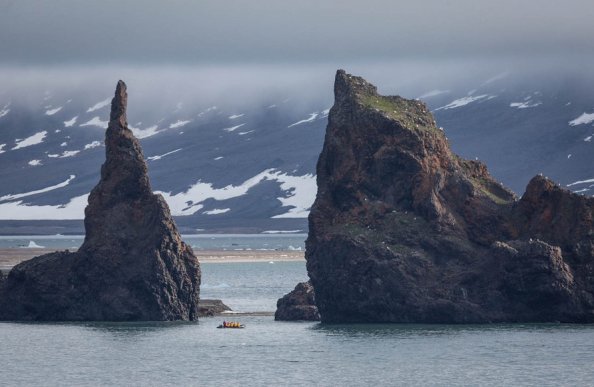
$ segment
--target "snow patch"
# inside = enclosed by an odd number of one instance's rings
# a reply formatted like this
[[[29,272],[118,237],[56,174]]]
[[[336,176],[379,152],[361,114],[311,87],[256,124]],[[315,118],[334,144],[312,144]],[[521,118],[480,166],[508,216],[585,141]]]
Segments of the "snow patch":
[[[60,106],[60,107],[52,109],[46,110],[45,115],[51,116],[59,112],[63,107]]]
[[[181,151],[184,148],[181,148],[174,150],[161,155],[157,155],[146,158],[151,161],[154,161],[162,159],[162,158],[177,152]]]
[[[594,178],[590,179],[584,180],[574,182],[567,185],[567,187],[569,187],[577,185],[592,183],[594,183]]]
[[[22,140],[20,140],[16,141],[16,146],[11,149],[15,150],[35,145],[42,143],[45,138],[47,134],[47,131],[43,131],[41,132],[35,133],[35,134]]]
[[[281,189],[287,193],[287,197],[279,197],[278,200],[280,200],[284,207],[292,207],[288,212],[278,215],[272,217],[274,218],[307,218],[310,209],[315,199],[317,191],[316,176],[311,174],[307,174],[302,176],[294,176],[285,174],[277,173],[276,178],[281,184]]]
[[[160,132],[162,130],[159,130],[157,125],[153,125],[145,129],[136,128],[130,126],[129,128],[138,139],[142,139],[150,137]]]
[[[104,100],[97,103],[91,107],[87,109],[87,113],[95,111],[103,108],[109,105],[111,101],[111,98],[108,98]]]
[[[226,128],[223,129],[223,130],[228,132],[232,132],[241,127],[245,125],[245,123],[243,123],[232,127]]]
[[[228,208],[223,208],[225,209],[215,209],[207,211],[204,211],[203,214],[210,215],[214,215],[226,213],[230,211],[232,209]]]
[[[76,122],[78,118],[78,116],[76,116],[71,119],[66,121],[64,121],[64,126],[67,127],[72,127]]]
[[[79,125],[80,127],[89,126],[96,126],[102,128],[106,128],[108,125],[108,121],[102,121],[99,116],[95,116],[90,120],[84,123]]]
[[[448,90],[443,90],[435,89],[425,93],[418,97],[416,98],[419,99],[424,99],[433,97],[444,94],[451,92]]]
[[[27,204],[22,201],[10,202],[0,204],[0,220],[58,220],[84,219],[84,210],[87,205],[88,193],[71,199],[68,203],[59,205],[33,205]]]
[[[28,163],[28,165],[33,166],[38,166],[42,165],[42,164],[41,160],[35,159],[34,160],[30,160]]]
[[[68,179],[58,184],[48,187],[37,190],[19,194],[11,194],[0,197],[0,202],[18,199],[47,192],[67,186],[76,176],[71,174]],[[16,219],[18,218],[13,218]]]
[[[310,117],[306,119],[296,122],[288,126],[288,128],[305,123],[312,122],[318,117],[319,113],[315,112],[314,113],[310,113]]]
[[[181,127],[186,125],[192,121],[190,120],[179,120],[169,125],[169,129],[173,129]]]
[[[589,114],[584,112],[584,113],[577,118],[569,122],[570,127],[571,126],[575,126],[585,124],[589,124],[593,122],[594,122],[594,113]]]
[[[0,112],[0,118],[6,115],[10,112],[9,105],[10,107],[10,103],[9,103],[5,105],[4,106]]]
[[[65,158],[72,157],[80,153],[80,150],[76,150],[72,151],[65,151],[61,154],[48,154],[48,157],[51,158]]]
[[[99,141],[94,141],[90,143],[85,145],[84,148],[84,150],[92,149],[98,147],[102,145],[103,144]]]
[[[220,201],[243,196],[253,187],[265,180],[277,181],[281,184],[281,188],[288,194],[284,197],[278,198],[284,205],[293,207],[287,213],[276,216],[284,218],[307,217],[309,209],[315,198],[317,189],[314,175],[292,176],[273,169],[267,169],[237,186],[231,185],[221,188],[214,188],[211,183],[207,183],[200,180],[190,187],[187,191],[174,194],[167,192],[158,191],[168,202],[172,215],[192,215],[204,207],[201,203],[208,199]]]
[[[499,80],[506,78],[509,74],[509,72],[504,72],[502,73],[501,73],[492,77],[493,78],[488,79],[484,82],[483,82],[482,86],[487,85]]]
[[[482,95],[474,96],[469,95],[469,96],[458,99],[455,100],[446,105],[436,109],[434,110],[444,110],[462,107],[467,105],[473,102],[481,100],[489,97],[489,95],[485,94]]]
[[[527,100],[523,102],[516,102],[510,103],[510,107],[514,107],[519,109],[523,109],[536,107],[542,105],[542,102],[533,102],[529,100]]]

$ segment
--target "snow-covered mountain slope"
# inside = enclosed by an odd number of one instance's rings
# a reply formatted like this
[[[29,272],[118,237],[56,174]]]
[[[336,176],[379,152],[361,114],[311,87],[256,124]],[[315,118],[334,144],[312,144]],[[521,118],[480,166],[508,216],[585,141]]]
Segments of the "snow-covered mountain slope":
[[[142,144],[154,190],[163,193],[182,232],[221,231],[307,230],[307,213],[316,195],[315,166],[323,141],[332,94],[330,89],[320,103],[289,98],[260,100],[254,103],[202,105],[187,101],[166,101],[135,110],[134,95],[130,96],[129,123]],[[485,161],[494,175],[520,195],[532,175],[542,173],[575,191],[588,195],[594,194],[594,83],[572,78],[530,82],[507,75],[485,80],[439,85],[432,89],[419,89],[407,98],[419,97],[428,104],[446,133],[454,150],[465,157]],[[63,232],[81,232],[87,195],[97,181],[104,156],[103,138],[109,112],[109,93],[59,93],[51,91],[19,98],[0,93],[0,233],[56,232],[56,225],[63,225]],[[381,90],[396,95],[399,90]]]

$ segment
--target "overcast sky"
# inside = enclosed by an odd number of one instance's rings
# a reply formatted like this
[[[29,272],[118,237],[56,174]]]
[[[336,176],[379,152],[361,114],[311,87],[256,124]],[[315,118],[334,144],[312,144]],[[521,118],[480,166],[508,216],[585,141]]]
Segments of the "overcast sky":
[[[594,1],[590,0],[365,0],[304,0],[292,1],[270,0],[166,0],[145,0],[133,1],[113,0],[91,1],[69,0],[1,0],[0,5],[0,63],[21,65],[102,64],[122,63],[143,65],[150,64],[290,63],[324,63],[397,60],[404,58],[431,59],[494,56],[523,57],[590,54],[594,52]]]

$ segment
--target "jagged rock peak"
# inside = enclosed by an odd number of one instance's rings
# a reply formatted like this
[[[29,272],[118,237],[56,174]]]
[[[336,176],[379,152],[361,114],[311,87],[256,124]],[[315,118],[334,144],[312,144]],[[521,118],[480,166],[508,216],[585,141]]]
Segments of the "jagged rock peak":
[[[358,95],[377,95],[377,87],[368,82],[363,78],[346,73],[345,70],[339,69],[336,74],[334,88],[335,100],[338,102],[348,98],[354,98]]]
[[[123,127],[127,127],[127,119],[126,115],[127,105],[127,87],[124,81],[119,80],[117,84],[114,98],[112,99],[111,106],[110,121],[116,121]]]
[[[125,82],[119,81],[113,99],[109,125],[106,131],[106,160],[101,169],[101,179],[89,196],[89,203],[85,210],[85,240],[77,253],[59,252],[48,254],[23,262],[12,269],[7,279],[0,284],[0,320],[106,320],[110,321],[133,320],[194,320],[198,318],[199,309],[200,265],[191,248],[182,241],[164,198],[152,192],[145,163],[139,142],[127,127],[126,118],[127,93]]]

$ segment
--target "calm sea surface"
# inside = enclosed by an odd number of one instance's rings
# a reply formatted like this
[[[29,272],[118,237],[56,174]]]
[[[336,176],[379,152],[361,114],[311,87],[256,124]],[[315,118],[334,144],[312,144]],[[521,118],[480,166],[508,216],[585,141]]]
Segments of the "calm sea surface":
[[[226,330],[216,329],[222,318],[205,318],[196,323],[82,323],[52,324],[0,323],[0,385],[13,386],[59,385],[74,386],[114,385],[155,386],[321,385],[326,386],[425,385],[515,385],[559,386],[594,385],[594,326],[568,325],[496,325],[474,326],[420,325],[324,325],[317,323],[274,322],[273,317],[240,317],[246,328],[242,330]],[[304,262],[276,262],[272,263],[203,263],[203,284],[201,292],[204,298],[221,298],[236,311],[273,311],[277,299],[307,277]],[[279,240],[274,236],[248,248],[257,249]]]

